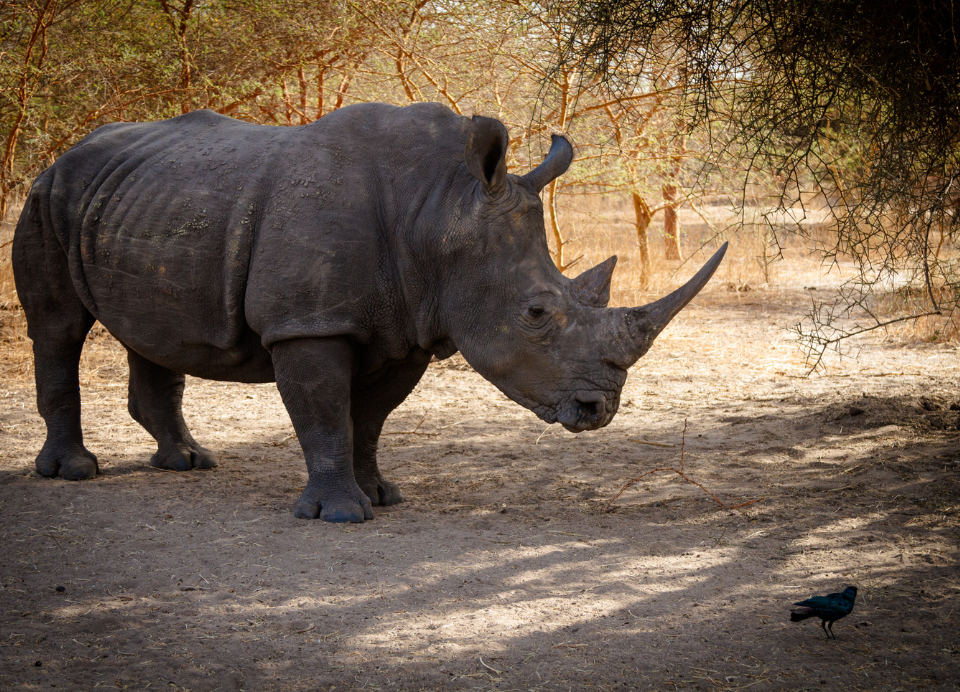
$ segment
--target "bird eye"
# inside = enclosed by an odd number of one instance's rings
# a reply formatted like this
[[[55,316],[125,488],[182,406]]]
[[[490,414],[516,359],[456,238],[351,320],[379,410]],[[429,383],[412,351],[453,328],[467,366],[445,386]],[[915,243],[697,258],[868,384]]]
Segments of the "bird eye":
[[[537,305],[528,308],[528,313],[531,317],[536,318],[542,317],[546,310],[541,306]]]

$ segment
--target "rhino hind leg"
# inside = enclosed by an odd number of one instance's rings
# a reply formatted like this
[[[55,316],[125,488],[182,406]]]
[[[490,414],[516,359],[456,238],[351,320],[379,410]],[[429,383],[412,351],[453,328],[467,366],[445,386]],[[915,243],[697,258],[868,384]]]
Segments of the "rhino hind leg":
[[[375,452],[370,455],[363,455],[358,459],[355,454],[354,467],[354,473],[358,484],[370,500],[373,506],[389,506],[403,502],[404,498],[398,485],[386,479],[379,470],[377,463]],[[372,445],[376,446],[375,439]]]
[[[28,323],[28,333],[33,342],[34,364],[38,410],[46,425],[47,433],[44,444],[36,459],[36,471],[40,476],[79,480],[93,478],[99,473],[97,458],[84,447],[81,425],[81,399],[79,385],[79,361],[86,336],[96,320],[80,300],[71,278],[66,256],[51,226],[43,223],[41,209],[45,203],[42,180],[30,194],[18,224],[13,244],[13,265],[17,289]]]
[[[398,486],[384,478],[377,464],[377,447],[382,428],[389,414],[406,399],[422,377],[429,362],[430,354],[417,352],[408,361],[391,366],[376,378],[361,378],[353,384],[351,413],[354,427],[354,474],[358,484],[368,497],[373,505],[388,506],[402,502],[404,498]]]
[[[205,469],[217,466],[217,459],[211,451],[199,445],[189,431],[182,415],[182,401],[185,383],[185,376],[152,362],[128,348],[128,361],[130,369],[128,409],[132,417],[146,429],[158,443],[158,450],[152,457],[150,462],[152,466],[169,470],[186,471],[196,468]]]
[[[34,341],[35,371],[38,409],[46,424],[47,436],[44,444],[36,459],[36,470],[39,475],[47,477],[59,476],[67,480],[81,480],[93,478],[100,472],[96,456],[87,450],[83,443],[81,424],[81,406],[79,386],[79,361],[84,341],[47,340],[35,335]],[[94,321],[91,315],[86,326],[87,331]]]

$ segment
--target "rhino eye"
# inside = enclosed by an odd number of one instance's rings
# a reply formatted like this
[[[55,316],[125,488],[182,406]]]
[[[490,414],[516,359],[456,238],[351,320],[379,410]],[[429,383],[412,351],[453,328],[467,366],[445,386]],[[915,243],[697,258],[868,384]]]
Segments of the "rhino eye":
[[[528,313],[530,317],[535,318],[539,318],[543,316],[546,310],[541,306],[537,305],[538,306],[532,306],[528,308]]]

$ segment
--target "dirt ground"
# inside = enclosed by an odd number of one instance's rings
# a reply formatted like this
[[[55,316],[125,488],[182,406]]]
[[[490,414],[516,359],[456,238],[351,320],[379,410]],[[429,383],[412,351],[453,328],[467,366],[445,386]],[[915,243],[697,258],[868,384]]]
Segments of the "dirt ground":
[[[32,467],[44,435],[29,377],[2,383],[0,403],[0,689],[371,690],[955,689],[960,683],[958,532],[960,445],[957,428],[960,366],[956,347],[867,341],[857,360],[832,361],[828,373],[809,378],[784,326],[797,321],[810,301],[810,281],[824,294],[829,279],[798,275],[771,288],[735,293],[715,284],[676,320],[631,372],[618,417],[604,430],[572,436],[509,401],[458,358],[432,365],[417,390],[387,423],[380,466],[405,491],[405,504],[375,509],[376,519],[357,526],[296,520],[290,510],[307,477],[299,448],[275,388],[188,380],[186,416],[197,439],[220,455],[218,469],[183,474],[149,467],[154,442],[126,413],[126,375],[114,341],[92,337],[83,364],[86,446],[99,456],[103,475],[80,484],[37,477]],[[827,641],[815,620],[789,622],[790,603],[850,584],[861,589],[853,614],[835,625],[837,640]],[[738,510],[723,509],[699,488],[668,472],[649,475],[609,506],[607,502],[625,482],[652,468],[679,465],[682,450],[686,473],[728,505],[759,500]]]

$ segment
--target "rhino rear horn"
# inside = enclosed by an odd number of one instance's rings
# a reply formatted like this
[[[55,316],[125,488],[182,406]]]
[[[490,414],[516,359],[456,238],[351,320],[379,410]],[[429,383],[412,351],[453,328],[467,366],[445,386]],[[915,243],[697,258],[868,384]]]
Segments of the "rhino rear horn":
[[[611,360],[625,369],[634,363],[647,352],[653,342],[674,316],[694,298],[710,279],[720,264],[729,244],[725,242],[703,267],[684,285],[670,294],[648,305],[632,308],[619,308],[610,310],[614,321],[614,349]]]
[[[607,260],[580,274],[572,280],[573,293],[578,302],[593,307],[606,307],[609,302],[612,275],[617,262],[617,256],[611,256]]]
[[[539,192],[552,181],[564,173],[570,165],[573,159],[574,152],[571,144],[565,137],[555,134],[551,136],[551,148],[543,162],[536,168],[521,178]]]
[[[507,130],[501,122],[495,119],[474,115],[464,154],[466,165],[471,174],[480,181],[488,192],[495,193],[501,189],[506,179],[506,165],[505,158],[509,141]]]

